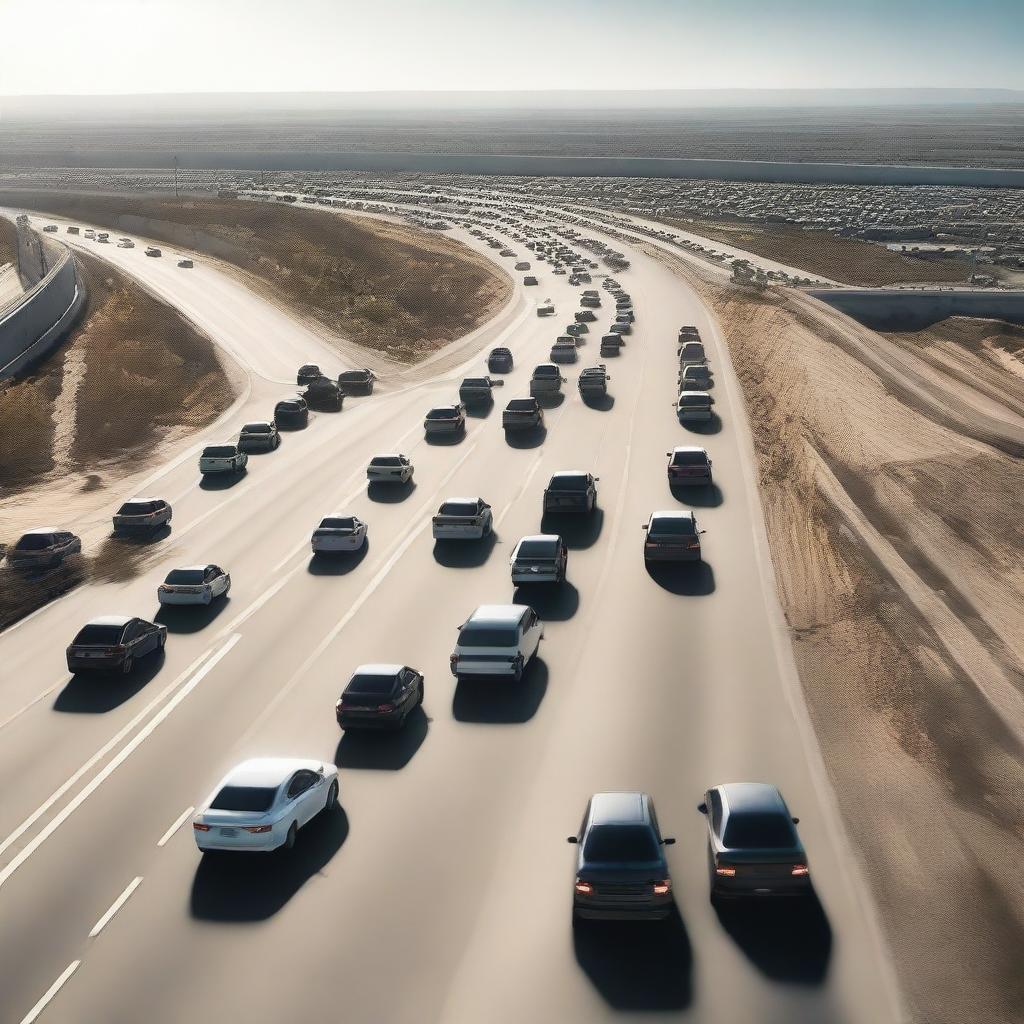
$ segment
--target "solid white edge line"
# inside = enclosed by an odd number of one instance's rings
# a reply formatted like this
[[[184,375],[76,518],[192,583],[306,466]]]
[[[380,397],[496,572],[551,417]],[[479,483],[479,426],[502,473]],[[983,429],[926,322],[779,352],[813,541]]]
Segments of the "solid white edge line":
[[[104,928],[127,901],[143,880],[143,876],[136,876],[128,885],[107,911],[97,922],[89,933],[89,938],[96,938]]]
[[[0,730],[6,727],[42,700],[51,694],[60,687],[66,685],[66,680],[61,680],[31,700],[0,723]]]
[[[81,959],[72,962],[51,986],[43,996],[22,1020],[20,1024],[33,1024],[60,989],[81,965]]]
[[[59,814],[0,871],[0,888],[7,883],[15,872],[134,751],[220,661],[235,645],[241,638],[241,634],[234,634],[228,640],[165,705]]]
[[[168,829],[157,843],[157,848],[162,848],[195,810],[195,806],[189,806],[173,824]]]

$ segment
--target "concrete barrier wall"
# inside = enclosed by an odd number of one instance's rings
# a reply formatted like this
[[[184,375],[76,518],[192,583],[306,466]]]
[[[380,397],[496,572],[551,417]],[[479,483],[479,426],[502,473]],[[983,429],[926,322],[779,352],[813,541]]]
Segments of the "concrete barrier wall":
[[[48,274],[26,293],[22,301],[0,316],[0,380],[12,376],[46,355],[60,342],[77,317],[84,302],[85,292],[79,280],[75,262],[68,248],[60,246],[62,252]]]
[[[828,304],[868,327],[879,330],[919,330],[953,315],[1003,320],[1024,325],[1024,291],[860,289],[824,289],[808,291],[810,295]]]

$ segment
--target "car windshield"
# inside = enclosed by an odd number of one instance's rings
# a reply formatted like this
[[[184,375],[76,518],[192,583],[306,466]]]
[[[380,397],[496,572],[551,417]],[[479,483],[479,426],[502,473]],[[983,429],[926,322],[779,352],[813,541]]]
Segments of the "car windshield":
[[[82,628],[74,640],[74,644],[88,644],[111,645],[119,643],[125,627],[120,625],[89,624]]]
[[[541,365],[536,367],[534,374],[535,377],[556,377],[560,375],[560,371],[557,367],[548,365]]]
[[[396,456],[380,456],[372,458],[371,463],[372,466],[383,467],[397,467],[401,465],[401,460]]]
[[[395,685],[395,677],[391,675],[377,674],[356,674],[351,679],[345,689],[345,694],[368,694],[385,696],[391,693]]]
[[[651,862],[659,859],[659,849],[650,829],[646,826],[630,825],[603,825],[593,827],[588,833],[584,847],[584,855],[587,860],[599,862]]]
[[[687,536],[695,534],[695,520],[690,517],[652,518],[648,533],[663,536]]]
[[[492,351],[492,356],[506,357],[511,354],[509,349],[505,348],[497,348]]]
[[[679,406],[687,406],[702,407],[710,405],[710,396],[701,392],[696,393],[688,393],[679,395]]]
[[[531,412],[535,410],[536,404],[533,400],[522,399],[510,401],[507,407],[508,411],[517,412]]]
[[[171,585],[197,585],[203,582],[205,574],[205,570],[201,569],[177,569],[170,572],[167,576],[165,582]]]
[[[796,842],[795,831],[789,819],[781,813],[765,812],[747,812],[739,814],[733,813],[729,815],[723,840],[726,846],[732,848],[792,848]]]
[[[700,465],[707,465],[707,456],[705,452],[701,451],[676,451],[673,456],[672,464],[677,466]]]
[[[572,476],[557,476],[552,478],[548,486],[550,491],[567,491],[576,492],[588,490],[588,478],[584,475],[574,475]]]
[[[457,418],[458,412],[455,408],[449,407],[443,407],[430,410],[427,414],[427,419],[450,419]]]
[[[245,425],[242,429],[242,433],[268,433],[272,430],[270,424],[266,423],[251,423]]]
[[[298,403],[294,401],[282,401],[277,404],[276,409],[279,412],[286,412],[297,411],[300,407]]]
[[[322,520],[320,527],[321,529],[352,530],[356,529],[356,519],[353,517],[329,517]]]
[[[369,379],[370,375],[369,371],[365,370],[357,370],[353,371],[345,371],[339,375],[339,380],[345,382],[363,382]]]
[[[233,446],[211,446],[204,449],[203,454],[204,457],[231,457],[235,454],[235,450]]]
[[[473,647],[515,647],[518,641],[518,630],[516,625],[505,625],[481,622],[469,622],[463,626],[459,638],[459,645]]]
[[[120,507],[118,514],[127,516],[138,515],[144,515],[149,513],[154,510],[150,502],[127,502]]]
[[[550,558],[556,555],[558,548],[557,541],[546,540],[524,540],[520,542],[516,555],[517,558],[529,559],[534,558]]]
[[[452,516],[471,517],[477,515],[477,507],[475,503],[471,502],[446,502],[440,507],[439,515]]]
[[[273,803],[276,789],[264,787],[226,785],[218,793],[210,805],[211,810],[219,810],[261,812],[269,810]]]
[[[15,546],[17,550],[25,551],[38,550],[44,549],[50,546],[54,541],[53,535],[48,534],[26,534],[21,537]]]
[[[489,380],[482,378],[468,378],[463,381],[463,387],[484,388],[489,388],[490,384]]]

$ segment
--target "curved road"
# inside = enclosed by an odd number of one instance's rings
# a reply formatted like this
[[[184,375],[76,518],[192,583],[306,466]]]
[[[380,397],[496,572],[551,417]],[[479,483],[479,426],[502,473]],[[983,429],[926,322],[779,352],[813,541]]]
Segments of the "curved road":
[[[353,1022],[589,1022],[640,1018],[657,1009],[680,1019],[723,1022],[885,1022],[899,1013],[870,903],[829,795],[792,669],[772,584],[738,389],[704,308],[660,263],[637,252],[621,280],[633,296],[638,320],[620,360],[609,360],[613,401],[601,410],[582,405],[574,385],[580,366],[594,363],[607,301],[536,447],[510,446],[500,430],[500,406],[527,391],[528,376],[578,305],[578,291],[543,268],[539,289],[518,289],[510,307],[466,345],[469,371],[484,365],[469,349],[508,343],[518,362],[489,415],[470,418],[466,439],[451,446],[423,441],[424,410],[454,398],[463,367],[317,415],[275,453],[252,457],[247,477],[225,491],[202,488],[193,459],[173,460],[148,487],[175,502],[174,530],[135,579],[81,588],[0,636],[0,773],[6,781],[0,814],[0,977],[5,1020],[148,1022],[341,1019]],[[598,512],[570,535],[569,585],[533,602],[547,625],[540,656],[521,688],[456,688],[447,667],[456,627],[477,604],[512,599],[507,558],[517,538],[539,529],[541,492],[552,471],[585,467],[600,476]],[[777,782],[801,820],[821,907],[798,914],[769,907],[721,918],[708,903],[703,820],[694,808],[708,784],[745,778]],[[679,840],[668,852],[680,920],[670,927],[614,926],[573,933],[570,916],[573,853],[566,843],[593,791],[636,788],[654,794],[663,829]],[[318,756],[340,764],[341,807],[308,827],[291,857],[220,863],[199,858],[185,814],[239,759],[274,753]],[[68,678],[62,649],[86,617],[118,610],[153,616],[156,586],[170,566],[210,560],[230,568],[235,586],[223,609],[170,619],[166,657],[127,683]],[[261,301],[251,294],[225,319],[222,298],[236,284],[208,266],[169,274],[170,261],[146,260],[139,249],[111,253],[267,379],[290,379],[292,364],[322,356],[319,339],[290,340],[286,358],[265,353]],[[654,509],[680,507],[665,483],[665,451],[687,441],[706,444],[714,460],[719,493],[700,507],[706,565],[694,573],[649,575],[642,561],[640,526]],[[397,737],[340,738],[332,707],[353,666],[365,661],[407,662],[426,674],[425,714]],[[710,343],[722,429],[698,439],[674,419],[675,337],[681,323],[697,323]],[[456,556],[434,549],[428,520],[444,496],[480,493],[496,509],[497,542]],[[348,510],[370,523],[366,556],[333,575],[310,565],[307,538],[321,514]],[[363,477],[369,456],[394,449],[413,456],[416,484],[397,501],[371,501]],[[533,301],[550,295],[559,309],[555,320],[533,316]],[[273,400],[261,391],[230,428]]]

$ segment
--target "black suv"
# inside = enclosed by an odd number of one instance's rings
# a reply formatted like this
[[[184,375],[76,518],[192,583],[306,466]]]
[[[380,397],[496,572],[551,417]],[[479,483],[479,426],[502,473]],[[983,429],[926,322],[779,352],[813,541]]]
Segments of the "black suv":
[[[591,797],[578,834],[567,839],[578,847],[573,904],[573,919],[647,920],[667,918],[674,909],[670,877],[663,847],[675,843],[674,838],[661,837],[652,799],[645,793],[634,792],[597,793]]]
[[[372,394],[376,377],[370,369],[363,368],[341,372],[336,383],[344,396],[368,395]]]
[[[308,422],[308,405],[304,398],[299,397],[279,401],[274,407],[274,420],[278,427],[292,428],[305,427]]]
[[[305,391],[304,397],[308,405],[316,408],[334,411],[340,411],[343,405],[344,395],[336,382],[326,377],[321,376],[309,383]]]
[[[497,347],[491,350],[488,359],[488,371],[505,373],[513,370],[514,362],[511,350],[505,347]]]

